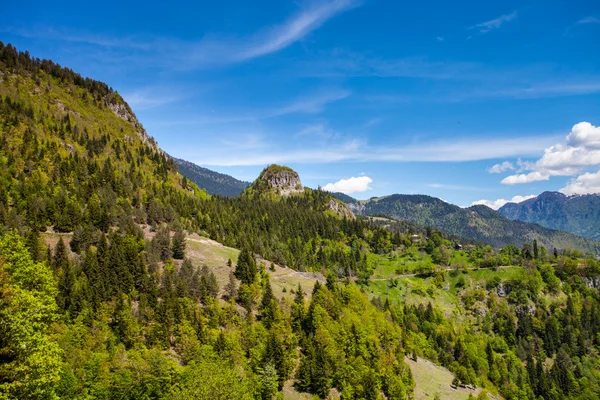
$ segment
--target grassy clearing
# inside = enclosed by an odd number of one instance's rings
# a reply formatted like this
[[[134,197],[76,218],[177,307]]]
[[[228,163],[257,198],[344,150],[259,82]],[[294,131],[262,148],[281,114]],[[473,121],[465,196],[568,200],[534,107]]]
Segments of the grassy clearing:
[[[414,248],[410,248],[407,252],[400,255],[383,256],[375,254],[369,254],[368,259],[369,263],[374,267],[374,273],[372,277],[373,279],[389,278],[400,274],[413,273],[426,266],[434,267],[431,256]]]
[[[439,394],[440,398],[446,400],[466,400],[470,394],[477,396],[481,390],[477,388],[473,390],[462,388],[452,389],[451,384],[454,376],[451,372],[444,368],[436,365],[427,360],[419,358],[416,362],[409,358],[404,359],[409,366],[416,384],[414,394],[414,400],[428,400],[433,399],[436,394]]]
[[[229,273],[234,270],[237,259],[239,254],[239,250],[224,246],[216,241],[193,234],[187,238],[187,245],[186,256],[190,258],[195,265],[207,265],[216,276],[220,288],[223,289],[228,282],[229,278]],[[271,263],[265,260],[259,260],[259,266],[262,264],[271,277],[271,283],[274,294],[277,298],[293,298],[294,294],[290,291],[297,288],[299,283],[308,297],[311,295],[313,286],[318,279],[325,284],[325,279],[322,274],[301,272],[296,271],[273,264],[274,271],[270,271]],[[232,262],[232,268],[226,266],[229,258]]]

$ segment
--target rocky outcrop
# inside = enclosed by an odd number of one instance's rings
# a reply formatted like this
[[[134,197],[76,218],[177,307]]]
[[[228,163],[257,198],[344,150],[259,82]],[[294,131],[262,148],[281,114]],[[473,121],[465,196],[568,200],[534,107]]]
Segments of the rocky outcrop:
[[[106,100],[108,108],[117,116],[122,119],[130,123],[135,126],[137,134],[142,141],[152,147],[157,151],[162,152],[162,149],[160,149],[154,139],[149,135],[130,108],[124,101],[120,101],[117,98],[109,96]]]
[[[253,185],[256,189],[266,189],[274,192],[278,195],[282,195],[287,196],[304,192],[304,188],[300,180],[298,173],[287,167],[276,165],[270,165],[263,171],[257,180]]]
[[[327,209],[335,213],[336,215],[350,219],[354,219],[356,218],[353,212],[349,209],[347,205],[342,202],[332,198],[327,204]]]

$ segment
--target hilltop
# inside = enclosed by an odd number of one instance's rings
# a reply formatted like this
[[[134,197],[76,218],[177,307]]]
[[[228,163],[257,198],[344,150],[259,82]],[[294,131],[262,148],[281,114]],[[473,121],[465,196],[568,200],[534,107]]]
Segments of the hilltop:
[[[300,180],[298,173],[289,167],[272,164],[263,169],[257,179],[242,193],[248,196],[256,195],[275,199],[282,196],[289,196],[304,193],[304,188]]]
[[[354,215],[344,202],[340,201],[331,194],[320,190],[313,190],[303,186],[298,173],[289,167],[273,164],[266,167],[249,187],[242,192],[242,196],[249,198],[260,198],[277,201],[288,198],[301,197],[310,198],[314,208],[333,215],[346,218],[355,219]]]

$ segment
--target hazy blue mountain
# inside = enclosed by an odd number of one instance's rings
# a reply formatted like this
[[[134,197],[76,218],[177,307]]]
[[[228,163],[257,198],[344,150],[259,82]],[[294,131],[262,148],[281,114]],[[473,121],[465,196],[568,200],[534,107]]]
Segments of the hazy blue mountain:
[[[549,228],[562,230],[593,239],[600,239],[600,194],[567,196],[558,192],[545,192],[536,197],[519,203],[508,203],[502,207],[498,211],[509,219],[535,223]]]
[[[596,254],[600,251],[600,242],[562,231],[550,229],[537,224],[509,219],[488,207],[480,205],[463,208],[445,202],[437,198],[424,195],[402,195],[397,194],[389,196],[351,203],[350,207],[356,214],[369,215],[385,215],[396,219],[409,221],[439,229],[453,235],[483,242],[498,247],[510,244],[521,246],[525,243],[530,243],[535,239],[542,245],[550,249],[555,247],[559,249],[575,249]]]
[[[238,195],[251,184],[249,182],[241,181],[229,175],[216,172],[206,168],[201,167],[191,162],[176,158],[173,158],[179,169],[180,173],[192,181],[212,195],[217,195],[225,197],[234,197]]]

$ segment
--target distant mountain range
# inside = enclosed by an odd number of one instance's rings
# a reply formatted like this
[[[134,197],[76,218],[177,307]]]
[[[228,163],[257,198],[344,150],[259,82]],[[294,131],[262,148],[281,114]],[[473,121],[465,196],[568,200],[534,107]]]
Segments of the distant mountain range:
[[[206,168],[201,167],[191,162],[176,158],[173,158],[179,169],[179,172],[200,187],[204,189],[211,195],[217,195],[225,197],[234,197],[238,195],[248,187],[251,183],[239,180],[229,175],[216,172]]]
[[[600,194],[567,196],[558,192],[545,192],[536,197],[519,203],[508,203],[499,209],[499,213],[512,220],[536,223],[545,227],[562,230],[593,239],[600,239]]]
[[[405,220],[444,231],[450,234],[486,243],[496,247],[512,244],[518,246],[537,240],[540,246],[544,246],[549,249],[555,247],[559,249],[575,249],[596,254],[600,252],[600,241],[593,240],[562,231],[550,229],[534,223],[512,220],[486,206],[480,205],[464,208],[447,203],[437,198],[424,195],[402,195],[395,195],[348,203],[355,214],[386,216],[400,220]]]

